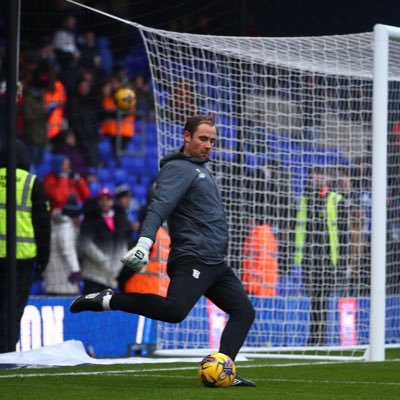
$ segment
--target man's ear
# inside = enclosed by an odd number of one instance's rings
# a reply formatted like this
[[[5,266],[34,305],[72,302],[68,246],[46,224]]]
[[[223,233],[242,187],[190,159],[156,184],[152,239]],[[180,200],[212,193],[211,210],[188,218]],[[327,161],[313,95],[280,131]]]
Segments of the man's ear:
[[[184,142],[187,143],[191,140],[190,139],[191,136],[189,131],[184,131]]]

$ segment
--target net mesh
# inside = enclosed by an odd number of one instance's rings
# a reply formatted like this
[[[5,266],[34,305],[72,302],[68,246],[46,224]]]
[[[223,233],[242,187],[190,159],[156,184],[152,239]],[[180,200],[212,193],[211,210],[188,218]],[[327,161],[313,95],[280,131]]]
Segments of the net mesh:
[[[257,318],[245,344],[250,348],[307,348],[311,346],[327,346],[335,349],[368,344],[370,299],[371,170],[373,34],[369,33],[339,36],[282,38],[223,37],[177,33],[151,29],[139,26],[148,54],[153,80],[158,128],[158,158],[182,145],[183,124],[187,116],[196,113],[213,113],[216,119],[218,139],[211,167],[219,184],[228,216],[230,239],[228,262],[241,278],[255,305]],[[392,41],[389,60],[390,96],[388,171],[387,319],[386,334],[388,343],[400,343],[399,318],[399,203],[398,161],[400,45]],[[220,310],[210,308],[203,300],[180,326],[160,324],[158,341],[163,349],[211,347],[224,325]],[[210,335],[199,334],[204,328]]]

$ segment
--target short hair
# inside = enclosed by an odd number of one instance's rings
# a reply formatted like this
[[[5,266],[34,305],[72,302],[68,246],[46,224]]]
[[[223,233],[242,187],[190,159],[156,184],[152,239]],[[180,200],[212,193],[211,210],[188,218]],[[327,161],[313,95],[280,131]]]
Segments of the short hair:
[[[210,114],[208,115],[195,115],[187,118],[184,128],[184,131],[188,131],[190,133],[191,137],[197,129],[199,125],[203,124],[207,124],[211,126],[215,126],[215,123],[214,116]]]

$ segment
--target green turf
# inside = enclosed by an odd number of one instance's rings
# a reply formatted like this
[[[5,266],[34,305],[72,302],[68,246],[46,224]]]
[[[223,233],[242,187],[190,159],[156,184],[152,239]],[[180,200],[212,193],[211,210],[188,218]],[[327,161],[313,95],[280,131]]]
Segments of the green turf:
[[[185,400],[211,400],[215,399],[250,400],[268,399],[310,400],[314,399],[367,400],[371,399],[384,400],[400,399],[400,352],[391,350],[387,355],[388,361],[380,363],[368,363],[364,362],[340,363],[312,362],[303,360],[264,360],[256,359],[246,362],[236,363],[240,374],[256,381],[258,386],[254,388],[244,388],[212,389],[203,387],[197,377],[197,366],[191,363],[97,366],[88,366],[45,369],[33,369],[0,371],[0,400],[11,400],[60,400],[65,399],[88,400],[94,399],[121,400],[141,399],[146,400]]]

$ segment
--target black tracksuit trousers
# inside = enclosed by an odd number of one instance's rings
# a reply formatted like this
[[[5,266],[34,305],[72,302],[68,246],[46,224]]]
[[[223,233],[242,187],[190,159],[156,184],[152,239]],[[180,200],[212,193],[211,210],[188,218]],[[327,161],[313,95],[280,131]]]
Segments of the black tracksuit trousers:
[[[172,323],[178,323],[184,320],[199,299],[203,295],[228,314],[229,319],[222,334],[219,352],[229,355],[233,361],[244,342],[255,317],[255,311],[241,283],[233,271],[225,262],[215,265],[208,265],[190,260],[183,261],[168,264],[168,273],[170,280],[167,297],[151,294],[130,293],[126,294],[114,294],[109,305],[112,310],[119,310],[144,316],[156,320]]]

